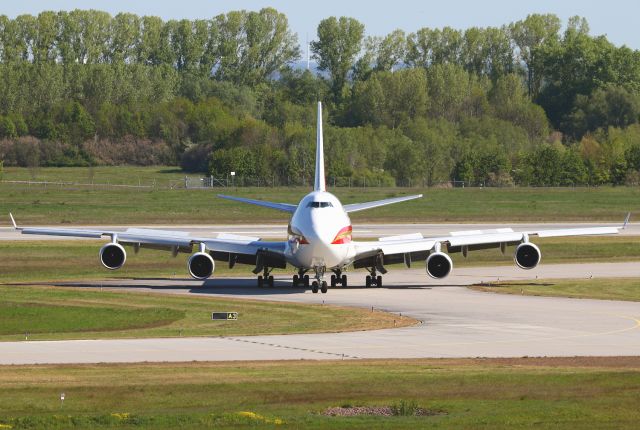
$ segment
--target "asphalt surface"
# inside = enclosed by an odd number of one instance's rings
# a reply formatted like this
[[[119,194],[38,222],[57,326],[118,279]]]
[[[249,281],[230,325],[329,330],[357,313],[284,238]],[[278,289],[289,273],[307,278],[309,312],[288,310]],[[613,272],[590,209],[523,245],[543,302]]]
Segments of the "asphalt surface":
[[[291,288],[288,278],[280,277],[275,289],[256,289],[254,279],[216,279],[205,282],[182,280],[122,280],[83,285],[90,289],[100,287],[121,290],[152,291],[157,293],[231,297],[354,306],[388,311],[419,319],[422,323],[412,327],[361,332],[293,335],[151,339],[128,340],[32,341],[0,343],[0,364],[191,361],[196,360],[270,360],[453,357],[591,356],[640,355],[640,303],[493,294],[470,290],[464,285],[495,280],[531,280],[535,282],[555,278],[584,278],[586,282],[598,277],[640,277],[640,263],[604,263],[591,264],[543,265],[529,272],[507,267],[454,269],[454,273],[444,281],[431,281],[422,270],[395,270],[384,276],[385,288],[366,289],[362,287],[364,272],[350,273],[350,287],[332,289],[324,295]]]
[[[622,226],[622,220],[618,223],[572,223],[568,222],[558,223],[513,223],[507,222],[496,224],[404,224],[354,224],[354,239],[368,239],[396,235],[415,233],[422,233],[425,237],[446,235],[452,232],[467,230],[483,230],[510,227],[517,231],[526,231],[538,229],[557,229],[604,226]],[[283,239],[287,234],[287,226],[285,222],[280,224],[236,225],[182,225],[164,226],[160,225],[146,226],[158,230],[176,230],[189,232],[193,236],[215,237],[220,233],[230,233],[255,237]],[[49,236],[23,235],[10,227],[0,227],[0,240],[78,240],[78,238]],[[74,225],[73,228],[81,228],[123,231],[130,227],[144,228],[145,226],[78,226]],[[630,223],[625,230],[621,230],[621,235],[640,236],[640,223]],[[70,227],[57,225],[54,227]]]

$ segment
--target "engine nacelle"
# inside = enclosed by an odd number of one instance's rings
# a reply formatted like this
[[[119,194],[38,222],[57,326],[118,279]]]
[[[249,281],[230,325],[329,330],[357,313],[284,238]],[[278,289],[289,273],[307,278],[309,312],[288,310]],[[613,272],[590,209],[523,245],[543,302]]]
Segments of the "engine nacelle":
[[[516,265],[522,269],[528,270],[536,267],[539,263],[541,259],[541,252],[535,244],[526,242],[527,243],[521,243],[516,249],[514,256],[514,260]]]
[[[116,243],[108,243],[101,248],[99,254],[100,260],[103,266],[110,270],[116,270],[121,268],[125,264],[126,258],[126,251],[120,244]]]
[[[201,280],[209,278],[213,273],[215,268],[215,264],[213,259],[208,253],[204,252],[197,252],[190,257],[188,261],[188,269],[191,276],[196,279]]]
[[[432,278],[436,279],[440,279],[444,278],[449,275],[452,269],[453,265],[451,258],[447,254],[440,252],[436,252],[431,254],[430,254],[426,260],[426,270],[428,275]]]

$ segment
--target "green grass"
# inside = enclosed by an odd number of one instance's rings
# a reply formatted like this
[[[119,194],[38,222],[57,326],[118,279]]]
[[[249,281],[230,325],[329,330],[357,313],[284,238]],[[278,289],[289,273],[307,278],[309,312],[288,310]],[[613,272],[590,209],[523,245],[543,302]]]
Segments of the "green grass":
[[[66,280],[161,277],[166,278],[188,278],[186,264],[189,254],[181,254],[174,259],[169,252],[143,249],[136,256],[129,247],[127,261],[122,269],[115,271],[104,269],[98,259],[98,251],[105,242],[77,240],[79,241],[5,241],[0,249],[0,282],[28,282]],[[636,237],[619,236],[593,238],[581,237],[534,239],[542,251],[542,264],[554,263],[615,261],[619,262],[640,260],[640,246]],[[509,248],[504,256],[496,249],[471,252],[466,260],[459,254],[452,254],[455,267],[464,267],[490,265],[513,265],[513,248]],[[218,263],[213,277],[226,276],[253,276],[250,266],[240,265],[231,270],[223,263]],[[363,279],[366,273],[362,270],[350,272]],[[403,265],[388,266],[390,270],[405,270]],[[294,270],[281,270],[275,273],[293,274]],[[422,262],[414,262],[414,267],[421,267]]]
[[[119,331],[156,326],[168,325],[185,317],[184,312],[174,309],[162,308],[112,307],[68,305],[62,302],[54,305],[32,302],[15,302],[5,296],[0,306],[0,336],[10,336],[19,333],[41,334],[45,336],[52,334],[64,333],[72,335],[81,331],[93,332],[98,331]]]
[[[199,190],[167,189],[168,185],[184,178],[184,174],[173,168],[104,167],[94,169],[94,181],[127,184],[150,184],[154,182],[166,188],[148,189],[134,189],[126,188],[108,189],[77,186],[31,186],[0,183],[0,215],[13,211],[20,223],[32,224],[164,224],[288,222],[287,214],[263,208],[217,199],[214,195],[221,193],[297,204],[301,197],[310,191],[309,187],[251,188],[222,188]],[[424,193],[425,197],[418,200],[356,213],[352,216],[354,223],[370,222],[471,222],[520,221],[622,221],[627,212],[640,212],[640,189],[636,187],[598,188],[480,188],[468,189],[344,188],[331,189],[345,204],[418,193]],[[88,181],[89,173],[87,168],[39,169],[36,179]],[[4,180],[29,179],[31,172],[27,169],[6,168]],[[0,219],[2,223],[8,225],[8,219]]]
[[[228,363],[42,366],[0,366],[0,421],[17,429],[28,428],[145,428],[154,429],[177,428],[189,429],[212,428],[405,429],[428,428],[487,429],[561,428],[582,429],[606,428],[617,429],[635,429],[640,419],[637,401],[640,396],[640,360],[636,358],[582,359],[436,360],[373,361]],[[390,406],[404,403],[441,412],[436,416],[350,417],[331,417],[320,415],[323,410],[335,406]],[[64,406],[58,400],[61,392],[65,393]]]
[[[216,298],[163,295],[128,292],[124,293],[100,290],[57,287],[11,286],[0,286],[0,341],[22,340],[28,331],[30,340],[61,339],[133,338],[187,336],[216,336],[332,332],[386,328],[415,324],[415,320],[378,311],[327,306]],[[239,321],[211,321],[211,311],[239,312]]]
[[[537,282],[505,282],[493,283],[489,286],[483,285],[472,287],[478,290],[510,294],[517,294],[541,296],[548,296],[610,300],[640,301],[640,279],[634,278],[608,278],[598,279],[560,280],[548,280]]]

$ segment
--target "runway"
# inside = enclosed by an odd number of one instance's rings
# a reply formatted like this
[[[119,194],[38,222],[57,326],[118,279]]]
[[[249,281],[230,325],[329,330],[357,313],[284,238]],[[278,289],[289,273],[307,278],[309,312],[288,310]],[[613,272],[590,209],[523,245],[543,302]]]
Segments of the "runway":
[[[467,224],[453,223],[411,224],[364,224],[354,223],[354,239],[369,239],[387,236],[415,233],[422,233],[425,237],[446,235],[452,232],[467,230],[483,230],[510,227],[517,231],[525,231],[543,228],[548,229],[562,229],[575,227],[622,226],[622,220],[618,223],[581,223],[577,222],[549,223],[513,223],[509,222],[499,223]],[[279,224],[241,225],[174,225],[170,226],[162,225],[145,226],[149,228],[164,230],[177,230],[189,232],[193,236],[215,237],[220,233],[228,233],[273,239],[281,239],[286,238],[288,225],[284,222]],[[48,236],[23,235],[9,227],[0,227],[0,240],[87,240],[80,238]],[[74,228],[84,228],[123,231],[130,227],[144,228],[144,225],[136,226],[74,226]],[[640,223],[629,223],[626,229],[621,231],[620,235],[635,236],[640,236]],[[22,225],[18,219],[18,224]]]
[[[449,357],[594,356],[640,355],[640,303],[506,295],[478,292],[463,286],[492,280],[525,279],[575,278],[622,277],[640,277],[640,263],[605,263],[594,264],[543,265],[531,271],[524,271],[511,267],[457,269],[446,281],[435,282],[428,279],[422,270],[394,270],[385,276],[385,288],[364,289],[355,274],[350,274],[353,287],[332,289],[325,295],[290,288],[288,278],[280,278],[275,289],[254,289],[254,279],[216,279],[205,282],[178,280],[157,281],[153,280],[113,281],[85,286],[174,294],[241,297],[255,299],[343,305],[379,309],[419,319],[422,323],[412,327],[365,332],[208,338],[183,338],[128,340],[97,340],[38,342],[6,342],[0,344],[0,364],[188,361],[199,360],[272,360]]]

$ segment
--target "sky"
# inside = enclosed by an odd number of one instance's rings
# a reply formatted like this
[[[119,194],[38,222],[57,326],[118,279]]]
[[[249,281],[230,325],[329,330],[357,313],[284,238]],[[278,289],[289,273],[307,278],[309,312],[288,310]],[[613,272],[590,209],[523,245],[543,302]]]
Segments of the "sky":
[[[314,40],[318,23],[328,16],[349,16],[357,19],[365,25],[366,34],[383,36],[398,28],[408,33],[423,27],[439,28],[449,26],[458,29],[473,27],[501,26],[524,18],[530,13],[555,13],[565,23],[570,16],[579,15],[588,19],[592,35],[606,35],[610,41],[617,45],[626,45],[634,49],[640,49],[640,32],[637,28],[637,22],[640,15],[640,2],[632,0],[539,0],[523,2],[516,0],[389,0],[385,1],[359,0],[308,0],[304,1],[288,0],[235,0],[231,1],[209,0],[175,0],[171,1],[151,0],[0,0],[0,13],[13,17],[23,13],[36,14],[44,10],[100,9],[115,14],[119,12],[131,12],[141,15],[156,15],[164,19],[207,18],[233,10],[258,10],[264,7],[273,7],[287,16],[292,30],[298,34],[298,39],[304,50],[308,38]]]

